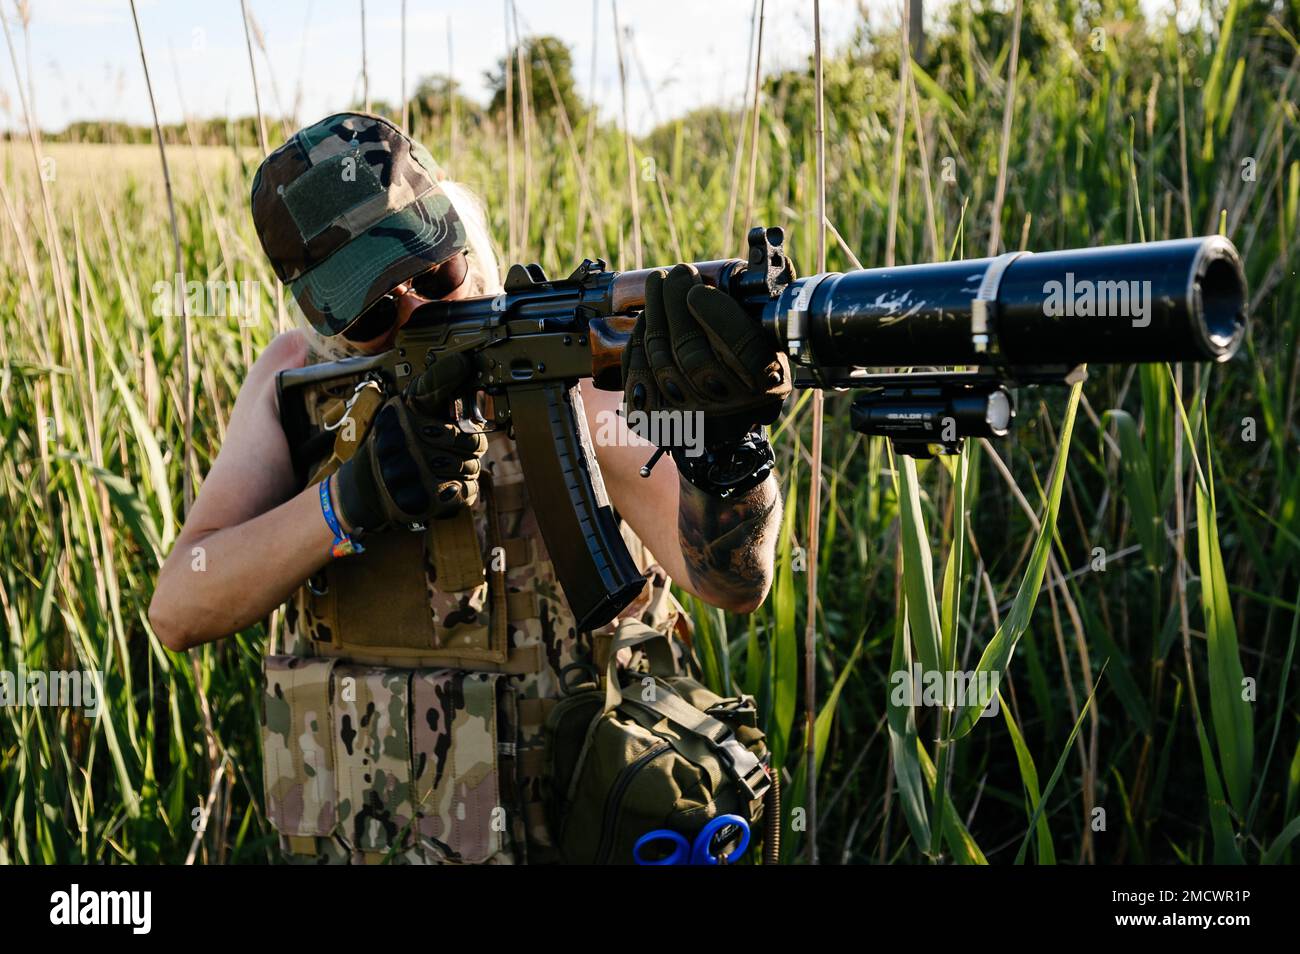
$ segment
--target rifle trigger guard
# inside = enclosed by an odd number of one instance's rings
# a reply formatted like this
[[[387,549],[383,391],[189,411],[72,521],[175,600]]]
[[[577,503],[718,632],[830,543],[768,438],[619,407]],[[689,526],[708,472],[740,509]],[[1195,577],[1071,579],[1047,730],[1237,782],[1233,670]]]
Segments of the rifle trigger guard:
[[[462,398],[458,401],[460,413],[457,414],[456,423],[457,428],[464,433],[490,433],[496,429],[496,422],[490,420],[484,415],[477,399],[477,394],[471,394]]]

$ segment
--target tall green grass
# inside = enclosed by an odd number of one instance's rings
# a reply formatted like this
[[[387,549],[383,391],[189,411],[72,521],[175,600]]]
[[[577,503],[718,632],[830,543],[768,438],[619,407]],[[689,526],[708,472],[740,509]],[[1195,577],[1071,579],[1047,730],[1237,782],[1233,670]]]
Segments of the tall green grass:
[[[1297,149],[1295,17],[1236,0],[1208,7],[1189,33],[1141,22],[1125,3],[1086,18],[1074,3],[1026,4],[1010,134],[1001,246],[1042,249],[1225,232],[1244,252],[1255,325],[1241,356],[1226,368],[1094,368],[1082,392],[1021,392],[1015,435],[941,462],[914,462],[848,430],[846,397],[828,395],[818,605],[807,607],[802,582],[809,470],[807,399],[793,401],[775,433],[786,504],[773,597],[744,619],[692,602],[708,680],[754,692],[787,783],[787,861],[802,857],[807,777],[800,699],[802,621],[817,613],[819,712],[814,731],[823,861],[1290,861],[1300,786],[1294,659],[1300,556],[1300,457],[1295,453],[1300,314],[1293,280],[1300,173]],[[180,323],[152,315],[152,283],[170,278],[171,235],[154,159],[109,162],[98,147],[58,146],[50,235],[30,153],[17,142],[1,151],[0,461],[0,668],[103,670],[102,712],[0,707],[0,862],[263,861],[275,856],[262,811],[256,717],[263,625],[181,657],[162,650],[145,620],[154,575],[180,524],[184,467],[199,485],[215,454],[247,365],[274,333],[275,288],[246,211],[255,150],[171,151],[187,278],[261,281],[261,323],[194,318],[194,459],[184,462]],[[893,257],[900,263],[984,254],[1001,147],[1011,16],[957,4],[911,73],[917,96],[905,111]],[[516,135],[518,254],[560,274],[586,255],[631,264],[630,205],[623,133],[580,116],[533,118],[527,158]],[[886,261],[899,73],[896,38],[863,31],[848,52],[826,62],[829,267]],[[705,108],[633,142],[645,262],[738,253],[744,225],[724,235],[741,114]],[[753,222],[787,226],[796,262],[812,263],[816,244],[811,70],[770,77],[763,92]],[[492,117],[459,115],[455,138],[438,115],[417,131],[455,176],[482,193],[501,244],[509,234],[505,129]],[[889,677],[911,664],[999,673],[1001,716],[894,704]]]

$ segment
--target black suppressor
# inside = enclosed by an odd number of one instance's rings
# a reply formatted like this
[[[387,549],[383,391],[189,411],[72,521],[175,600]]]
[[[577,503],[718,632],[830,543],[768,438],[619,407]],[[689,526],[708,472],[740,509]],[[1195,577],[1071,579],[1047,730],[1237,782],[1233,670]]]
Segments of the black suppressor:
[[[1235,352],[1244,333],[1247,307],[1246,281],[1239,255],[1230,241],[1218,235],[1200,238],[1038,253],[1010,253],[994,258],[818,274],[791,282],[764,310],[764,323],[798,363],[806,368],[850,367],[871,368],[962,365],[1006,369],[1013,380],[1015,369],[1033,366],[1188,361],[1225,361]]]

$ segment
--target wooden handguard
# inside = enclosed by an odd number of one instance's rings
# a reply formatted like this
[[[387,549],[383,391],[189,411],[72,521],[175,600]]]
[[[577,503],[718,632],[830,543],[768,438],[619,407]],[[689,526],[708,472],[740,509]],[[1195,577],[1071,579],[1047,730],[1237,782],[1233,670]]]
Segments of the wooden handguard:
[[[590,325],[589,339],[592,356],[592,374],[595,387],[604,390],[621,390],[621,359],[639,312],[645,307],[646,280],[653,271],[666,269],[640,269],[620,273],[613,281],[610,292],[611,316],[593,319]],[[721,278],[746,264],[742,260],[728,259],[693,263],[706,284],[717,287]]]

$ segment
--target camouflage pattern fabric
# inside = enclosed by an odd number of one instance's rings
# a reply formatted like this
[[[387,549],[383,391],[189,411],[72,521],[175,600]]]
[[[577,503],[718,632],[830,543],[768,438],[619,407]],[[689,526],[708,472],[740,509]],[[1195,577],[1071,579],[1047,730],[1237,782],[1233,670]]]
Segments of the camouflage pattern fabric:
[[[266,663],[266,690],[263,714],[263,735],[267,810],[282,834],[296,836],[330,836],[337,822],[330,704],[333,660],[272,656]]]
[[[382,852],[410,847],[414,814],[411,778],[411,745],[408,719],[411,672],[401,670],[340,665],[336,669],[332,708],[339,818],[347,843],[360,852]]]
[[[446,177],[427,150],[380,116],[340,112],[301,130],[264,160],[254,177],[251,200],[254,223],[264,250],[280,280],[290,287],[310,324],[327,337],[344,331],[366,308],[402,282],[450,258],[468,247],[465,228],[438,182]]]
[[[421,846],[429,856],[443,860],[484,862],[501,849],[505,830],[505,809],[501,804],[498,762],[497,689],[498,674],[441,671],[416,673],[413,684],[415,758],[414,793]]]
[[[317,862],[390,863],[488,863],[512,860],[501,792],[498,752],[498,674],[352,666],[332,660],[277,656],[267,659],[264,731],[267,813],[289,852]]]
[[[470,532],[483,560],[484,575],[464,574],[454,583],[468,588],[447,592],[426,549],[422,559],[424,588],[417,619],[401,620],[401,644],[408,646],[410,630],[424,631],[427,648],[406,665],[360,666],[341,645],[382,643],[386,629],[364,634],[342,632],[364,613],[340,613],[334,598],[348,589],[343,576],[364,572],[354,559],[332,562],[328,576],[301,588],[286,606],[288,660],[273,658],[267,665],[265,750],[268,811],[291,860],[325,863],[541,863],[556,856],[544,811],[544,720],[562,694],[561,672],[574,683],[593,673],[593,640],[614,631],[612,625],[594,634],[578,632],[540,534],[513,440],[496,432],[481,463],[493,489],[474,507]],[[623,534],[648,583],[625,613],[670,636],[678,672],[695,673],[688,618],[672,595],[665,572],[624,524]],[[331,670],[336,694],[341,674],[373,673],[356,698],[312,726],[339,727],[331,739],[286,724],[307,725],[308,714],[286,711],[281,673],[306,666]],[[332,771],[338,799],[333,817],[323,805],[310,806],[318,824],[300,825],[299,790],[308,791],[309,772]],[[506,613],[507,664],[462,659],[464,653],[486,645],[494,613]],[[344,380],[305,389],[308,417],[317,427],[332,398],[352,388]],[[500,607],[491,600],[487,579],[504,555],[505,585]],[[641,654],[627,651],[621,662],[633,671],[648,668]],[[372,596],[387,612],[398,599],[390,589]],[[409,788],[403,788],[396,766],[410,757]],[[313,756],[294,763],[293,742]],[[398,715],[409,712],[410,733],[401,730]],[[329,783],[320,780],[310,792],[328,791]],[[401,663],[396,646],[382,654]],[[347,780],[346,772],[362,771],[360,782]],[[369,568],[366,577],[384,576],[382,568]],[[319,688],[309,705],[321,708]]]

